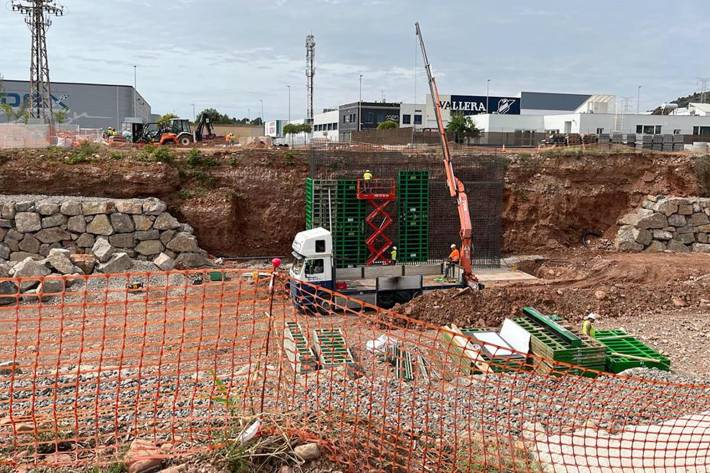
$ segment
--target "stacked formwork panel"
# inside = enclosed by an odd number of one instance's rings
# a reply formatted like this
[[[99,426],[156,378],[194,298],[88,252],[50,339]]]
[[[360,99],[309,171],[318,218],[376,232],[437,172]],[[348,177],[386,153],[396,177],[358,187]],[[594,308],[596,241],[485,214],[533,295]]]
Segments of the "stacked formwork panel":
[[[366,262],[369,252],[365,242],[365,219],[367,215],[367,201],[357,199],[357,180],[338,180],[336,188],[336,212],[334,236],[334,247],[336,266],[341,268],[351,266],[361,265]]]
[[[321,227],[333,231],[336,213],[336,204],[337,180],[320,179],[306,178],[306,229],[311,229]]]
[[[429,260],[429,171],[399,171],[398,176],[399,222],[399,234],[398,259],[402,262],[421,262]]]

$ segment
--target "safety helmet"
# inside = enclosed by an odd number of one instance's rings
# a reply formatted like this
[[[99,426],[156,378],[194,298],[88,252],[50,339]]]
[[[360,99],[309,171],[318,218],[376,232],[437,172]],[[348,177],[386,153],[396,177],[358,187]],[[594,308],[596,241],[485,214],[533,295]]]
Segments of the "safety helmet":
[[[596,320],[598,316],[597,314],[592,312],[593,313],[589,313],[586,317],[587,320]]]
[[[395,246],[392,247],[393,250],[397,250],[397,247]]]
[[[452,244],[451,247],[451,249],[455,249],[456,248],[456,244]]]
[[[368,173],[372,172],[369,170],[364,171],[367,173]]]

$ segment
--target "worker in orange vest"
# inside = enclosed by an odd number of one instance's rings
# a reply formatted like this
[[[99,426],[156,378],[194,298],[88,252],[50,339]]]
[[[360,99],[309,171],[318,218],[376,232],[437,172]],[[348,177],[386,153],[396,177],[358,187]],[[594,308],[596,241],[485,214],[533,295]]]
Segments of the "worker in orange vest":
[[[446,277],[453,279],[455,275],[455,267],[459,264],[460,260],[460,253],[455,244],[451,244],[451,252],[449,256],[448,261],[446,272]]]

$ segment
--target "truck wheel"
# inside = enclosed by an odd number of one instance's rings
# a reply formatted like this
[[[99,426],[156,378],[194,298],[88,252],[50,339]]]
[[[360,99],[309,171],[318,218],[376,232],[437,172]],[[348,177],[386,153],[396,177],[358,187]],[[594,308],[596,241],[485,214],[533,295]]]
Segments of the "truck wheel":
[[[412,291],[398,291],[394,293],[394,299],[396,303],[403,304],[412,300],[414,296],[414,292]]]
[[[377,305],[385,309],[390,309],[394,307],[395,303],[395,299],[392,293],[379,293],[378,296]]]
[[[181,136],[179,140],[179,144],[183,146],[189,146],[192,142],[192,138],[188,136]]]

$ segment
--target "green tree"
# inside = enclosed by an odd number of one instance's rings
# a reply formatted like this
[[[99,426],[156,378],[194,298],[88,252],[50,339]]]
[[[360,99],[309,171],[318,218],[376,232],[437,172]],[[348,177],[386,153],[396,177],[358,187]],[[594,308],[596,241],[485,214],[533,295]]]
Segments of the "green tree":
[[[157,122],[160,127],[162,128],[166,127],[170,125],[171,120],[178,118],[178,116],[172,113],[162,115]]]
[[[293,134],[306,133],[310,133],[312,128],[310,124],[297,124],[289,123],[284,126],[283,131],[285,135]]]
[[[386,120],[377,125],[377,129],[382,130],[394,129],[398,128],[398,123],[392,120]]]
[[[481,131],[477,129],[471,118],[463,115],[463,113],[454,113],[446,128],[447,134],[451,135],[456,143],[462,143],[465,138],[471,138],[478,137]]]
[[[57,110],[59,111],[53,112],[53,117],[55,122],[59,124],[60,124],[64,123],[67,119],[67,115],[66,111],[62,110]]]

